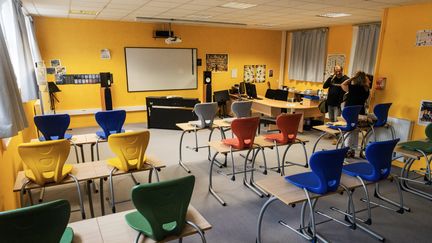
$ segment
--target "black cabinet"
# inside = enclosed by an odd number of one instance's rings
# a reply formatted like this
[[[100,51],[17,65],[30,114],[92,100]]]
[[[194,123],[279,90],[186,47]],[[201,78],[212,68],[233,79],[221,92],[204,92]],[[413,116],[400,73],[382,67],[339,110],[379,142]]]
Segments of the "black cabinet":
[[[194,120],[197,120],[197,118],[193,111],[194,105],[201,102],[197,99],[183,98],[168,98],[164,96],[162,97],[146,97],[147,116],[147,120],[148,128],[173,129],[178,129],[175,124],[178,123],[182,123]]]

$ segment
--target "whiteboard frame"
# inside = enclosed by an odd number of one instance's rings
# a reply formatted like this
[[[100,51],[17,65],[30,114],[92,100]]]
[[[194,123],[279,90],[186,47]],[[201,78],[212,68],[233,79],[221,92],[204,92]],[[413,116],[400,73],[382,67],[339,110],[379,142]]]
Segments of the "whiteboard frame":
[[[127,91],[128,93],[143,92],[151,92],[164,91],[183,90],[197,90],[198,88],[198,67],[197,63],[198,57],[198,49],[196,48],[175,48],[157,47],[124,47],[124,55],[125,61],[126,75]],[[196,78],[195,83],[196,83],[195,88],[181,89],[167,89],[151,90],[131,91],[130,92],[129,86],[128,75],[127,60],[126,53],[126,49],[180,49],[195,50],[196,54],[196,58],[195,63],[192,59],[192,64],[196,74]]]

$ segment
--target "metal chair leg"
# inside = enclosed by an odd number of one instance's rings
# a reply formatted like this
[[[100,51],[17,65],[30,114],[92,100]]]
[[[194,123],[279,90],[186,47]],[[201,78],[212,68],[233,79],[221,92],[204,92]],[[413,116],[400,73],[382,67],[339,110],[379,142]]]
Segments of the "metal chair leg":
[[[219,153],[220,152],[216,152],[213,156],[210,166],[209,175],[209,192],[223,205],[221,206],[226,206],[226,204],[218,194],[214,191],[212,183],[212,175],[213,167],[216,157]]]
[[[231,180],[234,181],[235,181],[235,173],[234,158],[232,148],[232,146],[230,146],[230,151],[232,166],[232,175]]]
[[[315,143],[313,147],[312,154],[316,151],[316,149],[318,142],[328,133],[323,132],[318,138]]]
[[[70,174],[69,175],[74,181],[76,185],[79,199],[81,212],[83,220],[84,219],[86,218],[84,206],[83,201],[82,195],[79,182],[77,178],[74,175]]]
[[[115,205],[114,189],[113,184],[113,172],[114,174],[117,170],[117,168],[113,168],[110,172],[109,179],[110,190],[111,204],[112,212],[114,213],[116,212]]]
[[[206,239],[204,235],[204,233],[197,225],[190,221],[186,221],[186,225],[187,224],[196,229],[198,234],[199,234],[203,243],[206,243]]]
[[[277,199],[276,197],[272,196],[262,207],[259,214],[258,218],[257,229],[257,243],[261,243],[261,235],[262,221],[264,214],[266,210],[272,202],[276,201]]]
[[[277,145],[277,141],[275,140],[274,140],[274,144],[276,153],[278,166],[277,173],[281,173],[281,166],[280,159],[279,150]]]
[[[31,183],[30,179],[29,181],[28,179],[22,186],[20,192],[20,201],[21,207],[24,207],[25,205],[24,199],[24,195],[26,191],[26,189],[25,189],[27,185]]]
[[[154,171],[156,177],[156,181],[159,182],[160,180],[158,172],[156,167],[153,165],[149,163],[149,164],[152,168],[151,173]],[[151,178],[152,174],[149,174],[150,180],[151,183]]]
[[[372,221],[371,216],[371,211],[370,200],[368,190],[362,178],[358,176],[357,177],[357,178],[361,183],[364,190],[367,203],[367,208],[368,218],[363,222],[366,224],[371,225]]]
[[[182,158],[182,144],[184,136],[186,132],[187,131],[183,131],[180,138],[179,147],[179,164],[187,173],[191,173],[190,169],[183,163]]]

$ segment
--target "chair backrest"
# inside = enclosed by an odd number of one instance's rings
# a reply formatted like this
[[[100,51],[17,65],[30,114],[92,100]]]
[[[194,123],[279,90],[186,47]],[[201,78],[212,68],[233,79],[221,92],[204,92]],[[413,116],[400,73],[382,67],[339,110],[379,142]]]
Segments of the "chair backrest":
[[[374,181],[378,181],[382,179],[387,178],[391,171],[391,167],[394,149],[396,145],[399,141],[399,138],[394,140],[383,141],[377,142],[373,142],[369,144],[366,148],[366,158],[371,165],[372,165],[374,169],[372,175],[367,180]]]
[[[320,181],[320,187],[316,189],[316,193],[323,194],[330,192],[336,191],[339,187],[342,169],[345,156],[349,148],[346,147],[341,149],[321,151],[316,152],[311,156],[310,161],[310,165],[312,172],[316,174]]]
[[[159,241],[171,235],[179,235],[182,231],[185,225],[186,219],[186,215],[194,187],[195,179],[196,178],[192,175],[181,178],[172,180],[134,186],[132,190],[132,200],[139,213],[144,216],[151,228],[153,234],[154,240]]]
[[[239,145],[237,149],[242,149],[253,145],[254,140],[258,126],[260,121],[259,117],[250,117],[248,118],[239,118],[232,121],[231,126],[232,131],[237,138],[239,142]]]
[[[236,118],[249,117],[250,117],[251,113],[252,101],[236,101],[232,103],[231,108],[231,109],[234,114]]]
[[[108,137],[112,134],[121,133],[125,120],[126,116],[126,111],[124,110],[111,110],[107,111],[102,111],[98,112],[95,114],[95,118],[100,127],[102,128],[104,132],[106,137]]]
[[[298,129],[302,116],[302,114],[287,114],[283,113],[278,116],[276,120],[276,125],[283,135],[283,139],[282,143],[286,143],[290,141],[294,141],[295,140],[297,135]]]
[[[42,115],[34,116],[34,120],[35,124],[46,140],[50,140],[63,139],[68,128],[70,123],[70,116],[67,114],[53,114],[49,115]]]
[[[363,107],[364,106],[345,106],[342,112],[342,116],[346,122],[346,127],[351,130],[355,129],[357,127],[358,123],[358,118],[360,111]]]
[[[218,109],[218,105],[217,102],[213,102],[209,103],[201,103],[195,104],[194,109],[194,111],[197,116],[200,123],[198,126],[200,128],[211,127],[212,125]]]
[[[1,242],[25,242],[48,243],[59,243],[68,223],[70,215],[70,203],[66,200],[58,200],[8,211],[0,212],[0,228]]]
[[[430,142],[431,140],[432,142],[432,123],[429,123],[425,129],[425,132],[426,136]]]
[[[376,127],[381,127],[385,125],[387,123],[388,115],[389,110],[392,104],[393,103],[384,103],[382,104],[377,104],[374,108],[374,113],[377,119],[377,120],[374,125]]]
[[[125,171],[129,171],[131,169],[140,169],[146,161],[145,153],[149,143],[150,135],[150,131],[137,131],[133,132],[130,132],[114,134],[108,137],[108,142],[110,149],[114,152],[121,163],[121,170]]]
[[[60,140],[56,140],[40,142],[26,143],[20,144],[18,147],[18,152],[25,166],[33,173],[34,177],[34,182],[40,185],[43,185],[49,182],[59,182],[63,179],[62,172],[65,162],[68,157],[70,150],[70,142],[66,140],[62,139]]]

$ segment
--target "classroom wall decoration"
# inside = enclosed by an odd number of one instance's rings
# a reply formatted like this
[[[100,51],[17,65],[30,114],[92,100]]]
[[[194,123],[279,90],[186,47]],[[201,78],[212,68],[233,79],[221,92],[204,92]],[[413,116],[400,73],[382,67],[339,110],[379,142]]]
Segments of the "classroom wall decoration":
[[[432,101],[428,100],[422,100],[420,106],[418,121],[418,124],[421,125],[427,125],[432,122]]]
[[[432,46],[432,30],[419,30],[418,32],[417,30],[416,41],[416,46]]]
[[[335,66],[338,65],[342,67],[346,66],[345,65],[345,58],[346,58],[344,54],[328,54],[327,56],[325,72],[325,79],[326,79],[332,75],[333,75],[334,69]]]
[[[206,69],[207,71],[218,72],[227,72],[228,70],[228,54],[206,54]]]
[[[260,83],[265,82],[266,78],[266,65],[244,65],[244,81],[247,82],[255,83]]]

